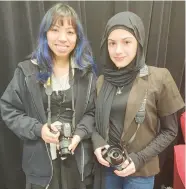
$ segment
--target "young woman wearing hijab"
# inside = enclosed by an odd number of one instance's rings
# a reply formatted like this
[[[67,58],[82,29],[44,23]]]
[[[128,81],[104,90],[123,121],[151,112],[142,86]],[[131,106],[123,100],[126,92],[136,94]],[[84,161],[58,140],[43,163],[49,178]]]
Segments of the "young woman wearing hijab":
[[[38,44],[38,46],[34,52],[32,58],[23,62],[19,63],[12,80],[8,86],[1,99],[0,104],[2,117],[8,127],[19,137],[23,140],[23,157],[22,161],[23,169],[26,175],[27,189],[84,189],[91,188],[92,178],[91,172],[93,164],[91,159],[93,155],[92,145],[90,137],[94,122],[94,117],[95,71],[95,65],[93,61],[91,49],[83,32],[82,26],[76,13],[70,6],[60,3],[55,5],[47,11],[41,23]]]
[[[96,124],[96,129],[92,136],[94,152],[98,160],[95,167],[95,182],[94,189],[153,189],[154,183],[154,177],[159,171],[159,167],[158,154],[162,152],[174,139],[178,132],[176,117],[176,112],[185,106],[172,77],[167,68],[158,68],[146,65],[144,57],[144,46],[145,34],[143,22],[137,15],[131,12],[120,12],[111,18],[107,23],[101,44],[102,58],[104,58],[104,67],[103,74],[98,78],[97,85],[97,97],[95,118]],[[158,119],[160,122],[160,129],[158,126]],[[121,158],[123,156],[126,158]]]

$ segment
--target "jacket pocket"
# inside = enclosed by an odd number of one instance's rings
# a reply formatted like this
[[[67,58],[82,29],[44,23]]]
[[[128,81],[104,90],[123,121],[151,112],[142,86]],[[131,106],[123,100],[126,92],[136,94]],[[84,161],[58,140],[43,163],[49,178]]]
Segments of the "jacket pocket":
[[[32,161],[32,159],[35,153],[35,149],[36,143],[35,141],[33,142],[28,141],[24,143],[23,147],[23,151],[22,164],[23,168],[26,173],[30,174],[32,173],[30,168],[30,164]]]
[[[40,141],[30,141],[24,144],[23,153],[23,168],[26,174],[31,175],[37,176],[46,177],[50,176],[51,173],[50,160],[47,153],[46,148],[44,143]]]

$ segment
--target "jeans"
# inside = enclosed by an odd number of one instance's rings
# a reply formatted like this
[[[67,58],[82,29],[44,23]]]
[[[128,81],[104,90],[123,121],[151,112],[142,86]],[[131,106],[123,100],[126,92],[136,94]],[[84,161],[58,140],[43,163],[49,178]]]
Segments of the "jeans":
[[[113,171],[115,170],[112,168],[105,168],[106,170],[105,183],[106,189],[153,189],[154,185],[154,176],[148,177],[130,176],[125,177],[121,177],[117,176]]]
[[[45,189],[47,187],[44,187],[36,185],[31,184],[31,189]],[[94,187],[92,185],[88,185],[87,187],[86,185],[86,189],[92,189]]]

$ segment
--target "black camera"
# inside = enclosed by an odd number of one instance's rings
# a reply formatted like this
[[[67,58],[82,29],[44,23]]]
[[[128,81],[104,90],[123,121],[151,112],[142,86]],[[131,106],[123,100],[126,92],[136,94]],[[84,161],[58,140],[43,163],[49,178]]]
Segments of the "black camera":
[[[105,147],[102,151],[102,156],[105,160],[109,162],[110,166],[115,168],[116,169],[120,171],[123,170],[122,165],[124,161],[128,159],[129,161],[130,162],[127,151],[126,150],[122,150],[120,147],[114,146],[110,146],[107,150]]]
[[[72,136],[72,132],[71,125],[70,123],[62,123],[56,127],[58,128],[58,129],[60,133],[59,140],[59,146],[60,156],[64,158],[65,158],[72,154],[71,151],[70,152],[68,148],[71,143]]]

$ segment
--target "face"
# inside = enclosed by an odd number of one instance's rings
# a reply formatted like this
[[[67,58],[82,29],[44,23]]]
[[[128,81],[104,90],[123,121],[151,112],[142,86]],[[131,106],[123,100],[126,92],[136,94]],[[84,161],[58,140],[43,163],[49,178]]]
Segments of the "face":
[[[129,32],[123,29],[116,29],[111,32],[108,38],[108,51],[111,59],[115,66],[119,68],[125,67],[130,64],[135,57],[137,52],[137,45],[138,43],[135,37]]]
[[[67,19],[63,19],[63,25],[62,25],[58,22],[56,22],[56,24],[51,26],[51,27],[47,33],[47,37],[48,45],[56,58],[69,58],[70,53],[73,51],[76,45],[77,37],[75,30],[72,25],[69,25],[69,23]]]

